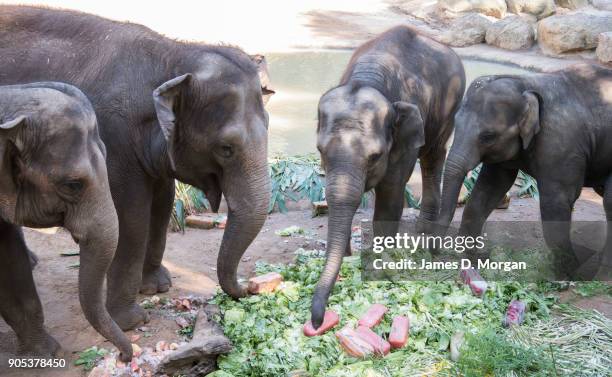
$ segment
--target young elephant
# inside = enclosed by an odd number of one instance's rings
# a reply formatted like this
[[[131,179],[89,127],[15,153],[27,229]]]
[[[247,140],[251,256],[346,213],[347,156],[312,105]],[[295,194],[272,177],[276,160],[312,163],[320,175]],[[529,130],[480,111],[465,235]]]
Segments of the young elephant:
[[[446,153],[446,142],[453,129],[453,117],[460,103],[465,87],[465,75],[461,61],[451,49],[419,34],[411,28],[402,26],[391,29],[357,49],[353,55],[339,85],[323,95],[319,103],[318,146],[327,178],[326,196],[329,206],[329,230],[327,244],[327,261],[314,295],[312,305],[312,322],[315,327],[320,326],[330,292],[336,279],[344,253],[350,253],[351,222],[364,192],[374,188],[376,193],[374,219],[375,233],[394,234],[403,209],[405,185],[412,173],[416,160],[420,157],[423,180],[423,194],[421,210],[417,225],[419,231],[429,232],[439,213],[441,173]]]
[[[64,226],[80,246],[79,299],[85,316],[96,330],[119,348],[125,361],[132,357],[131,343],[111,318],[105,307],[102,289],[106,273],[114,255],[118,238],[118,224],[116,212],[111,198],[105,161],[105,147],[99,136],[95,114],[87,98],[75,87],[61,83],[45,82],[24,85],[0,86],[0,255],[4,262],[0,264],[0,313],[17,334],[20,353],[50,357],[59,350],[59,345],[44,329],[42,307],[34,285],[28,252],[19,225],[34,227]]]
[[[441,231],[445,231],[452,219],[463,180],[467,172],[483,161],[483,166],[464,212],[460,228],[462,234],[479,235],[489,215],[513,184],[519,169],[533,176],[538,182],[541,215],[545,240],[555,254],[555,264],[560,278],[570,276],[579,265],[572,249],[570,234],[572,208],[583,187],[593,187],[604,199],[604,205],[608,221],[608,235],[598,277],[609,279],[612,265],[612,99],[612,70],[598,66],[583,64],[553,73],[524,76],[487,76],[476,79],[469,88],[463,105],[457,114],[455,138],[445,168],[442,205],[440,219]]]

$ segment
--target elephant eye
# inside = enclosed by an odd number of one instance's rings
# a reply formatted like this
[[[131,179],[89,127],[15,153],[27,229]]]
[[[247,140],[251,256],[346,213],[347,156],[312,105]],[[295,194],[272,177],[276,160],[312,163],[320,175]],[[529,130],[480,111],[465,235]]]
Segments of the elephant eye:
[[[376,163],[380,158],[382,155],[382,153],[377,153],[370,155],[368,160],[370,164]]]
[[[83,182],[79,180],[68,180],[70,181],[65,181],[62,185],[65,190],[66,191],[73,194],[79,193],[83,188]]]
[[[479,135],[479,140],[484,144],[488,144],[492,143],[495,139],[496,138],[496,134],[493,132],[484,132]]]
[[[226,158],[228,158],[232,156],[233,154],[233,148],[229,145],[225,145],[221,147],[221,155]]]

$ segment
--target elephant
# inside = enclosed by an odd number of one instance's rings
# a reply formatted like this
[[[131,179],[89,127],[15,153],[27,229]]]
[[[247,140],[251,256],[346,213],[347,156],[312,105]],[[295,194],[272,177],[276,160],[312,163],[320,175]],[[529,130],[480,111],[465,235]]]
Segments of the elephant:
[[[261,85],[259,64],[266,61],[259,56],[251,57],[238,48],[179,41],[165,37],[141,25],[113,21],[80,12],[27,6],[1,5],[0,10],[0,83],[27,82],[41,80],[63,81],[79,87],[90,98],[98,118],[101,137],[107,148],[107,163],[111,192],[119,218],[119,238],[117,252],[109,270],[107,307],[112,317],[124,331],[149,320],[148,313],[136,303],[138,291],[147,294],[167,291],[171,284],[169,271],[161,264],[173,205],[175,179],[203,190],[213,210],[217,212],[223,193],[228,205],[228,221],[219,251],[217,271],[221,288],[234,298],[246,296],[246,288],[237,282],[237,267],[243,254],[260,230],[267,216],[270,187],[267,159],[267,136],[268,118],[263,101],[274,92]]]
[[[97,331],[119,348],[122,360],[129,360],[133,354],[130,341],[113,320],[105,307],[103,291],[104,280],[113,258],[118,240],[118,219],[111,196],[105,160],[106,149],[100,138],[96,117],[90,102],[80,90],[70,85],[54,82],[41,82],[21,85],[0,86],[0,213],[0,254],[4,260],[0,265],[0,314],[18,335],[18,353],[51,357],[59,351],[59,344],[45,331],[42,307],[33,281],[30,257],[20,226],[37,227],[61,226],[66,228],[80,247],[79,300],[86,318]]]
[[[609,280],[612,257],[612,141],[612,70],[592,64],[579,64],[556,72],[527,75],[496,75],[477,78],[470,86],[455,121],[456,125],[454,140],[445,166],[442,201],[438,233],[445,233],[453,217],[462,182],[467,172],[482,162],[482,168],[464,211],[459,232],[463,234],[479,235],[487,218],[513,184],[520,169],[535,178],[540,195],[540,210],[545,242],[553,253],[553,264],[558,278],[572,277],[579,264],[570,240],[572,209],[583,187],[593,187],[602,197],[608,223],[605,247],[597,277]],[[474,252],[469,258],[475,259]]]
[[[387,235],[396,234],[404,203],[404,189],[418,158],[421,164],[423,180],[423,198],[417,226],[418,231],[430,231],[437,219],[440,202],[440,186],[447,141],[453,130],[454,115],[459,106],[465,87],[465,74],[461,61],[452,50],[406,26],[399,26],[389,30],[360,46],[353,54],[339,84],[322,95],[318,108],[317,145],[326,175],[326,195],[329,211],[326,263],[313,296],[311,311],[312,322],[316,329],[321,323],[326,305],[340,268],[344,254],[350,254],[351,223],[364,192],[375,189],[374,233]]]

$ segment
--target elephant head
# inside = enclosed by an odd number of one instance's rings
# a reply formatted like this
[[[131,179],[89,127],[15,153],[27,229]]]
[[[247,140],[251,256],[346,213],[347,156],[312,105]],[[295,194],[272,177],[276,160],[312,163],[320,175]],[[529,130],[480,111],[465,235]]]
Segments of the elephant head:
[[[314,294],[312,305],[312,323],[317,328],[321,323],[328,298],[337,277],[345,250],[349,247],[352,220],[364,193],[377,185],[386,173],[388,165],[398,161],[405,152],[415,151],[424,144],[424,128],[419,109],[414,104],[403,102],[391,102],[377,90],[370,87],[348,84],[333,89],[324,94],[320,100],[318,112],[317,145],[326,174],[326,197],[329,207],[329,214],[326,264]]]
[[[15,224],[31,227],[64,226],[80,246],[79,298],[85,316],[96,330],[117,346],[125,360],[130,359],[132,355],[131,343],[109,315],[104,305],[103,286],[105,276],[114,255],[118,239],[118,220],[110,192],[105,160],[105,147],[100,138],[95,114],[88,100],[77,88],[65,84],[48,82],[0,87],[0,207],[0,217]]]
[[[455,131],[453,143],[445,165],[441,210],[439,218],[439,233],[445,233],[453,217],[457,201],[465,175],[481,162],[494,164],[513,160],[519,157],[520,153],[533,144],[535,135],[540,131],[540,111],[542,98],[536,91],[530,90],[521,78],[510,76],[485,76],[475,80],[468,89],[463,103],[455,118]]]
[[[270,188],[267,158],[267,136],[268,116],[264,108],[263,96],[270,96],[274,92],[262,86],[257,63],[266,63],[262,57],[252,60],[239,49],[220,49],[217,54],[209,54],[203,57],[200,65],[192,72],[187,72],[164,83],[154,91],[153,97],[159,123],[166,141],[166,154],[174,176],[178,179],[203,190],[214,211],[218,209],[222,194],[224,194],[228,205],[228,221],[220,248],[217,271],[221,288],[234,298],[246,296],[246,289],[237,282],[237,267],[242,256],[263,225],[267,216]],[[265,68],[265,64],[258,67]]]

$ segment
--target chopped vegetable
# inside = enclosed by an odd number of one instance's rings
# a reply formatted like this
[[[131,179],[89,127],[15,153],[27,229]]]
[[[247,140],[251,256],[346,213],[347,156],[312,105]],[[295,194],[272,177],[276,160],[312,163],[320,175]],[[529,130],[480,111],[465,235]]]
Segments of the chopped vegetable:
[[[360,326],[364,326],[370,328],[371,328],[379,324],[382,320],[385,314],[388,310],[384,305],[380,304],[373,304],[367,311],[359,320],[358,323]]]
[[[469,285],[471,290],[473,294],[479,297],[483,295],[486,290],[488,285],[480,275],[477,270],[473,268],[463,269],[460,274],[462,280],[465,284]]]
[[[345,327],[335,334],[341,346],[345,351],[348,354],[353,357],[359,358],[363,358],[375,353],[375,347],[358,335],[356,331],[349,327]]]
[[[281,274],[275,272],[271,272],[264,275],[259,276],[249,279],[248,287],[248,291],[253,294],[268,293],[273,292],[283,279]]]
[[[390,351],[391,347],[389,343],[369,328],[364,326],[359,326],[356,330],[357,335],[371,345],[374,349],[374,351],[377,355],[382,356],[387,355]]]
[[[508,327],[512,325],[520,325],[524,321],[526,306],[524,302],[517,300],[513,300],[509,305],[506,312],[503,322],[503,327]]]
[[[389,337],[389,342],[391,346],[395,349],[404,347],[408,340],[409,335],[410,323],[408,318],[404,316],[396,316],[393,320]]]
[[[304,335],[311,337],[323,334],[332,328],[336,326],[339,322],[339,318],[338,314],[333,311],[325,311],[323,322],[318,329],[314,329],[314,328],[310,319],[305,325],[303,329]]]

